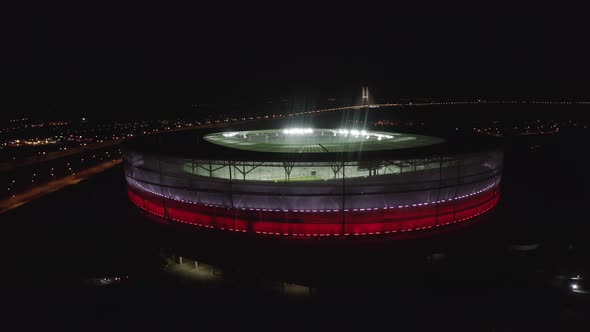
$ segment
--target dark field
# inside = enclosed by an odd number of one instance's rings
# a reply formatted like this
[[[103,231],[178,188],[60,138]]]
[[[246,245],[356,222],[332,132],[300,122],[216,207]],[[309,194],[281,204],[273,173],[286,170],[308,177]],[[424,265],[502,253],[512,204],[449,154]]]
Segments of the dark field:
[[[42,322],[49,328],[61,326],[79,330],[183,327],[190,328],[239,326],[264,327],[280,330],[287,328],[361,328],[381,326],[385,328],[487,331],[583,329],[590,322],[586,314],[590,312],[589,295],[572,293],[569,277],[575,276],[590,277],[590,245],[587,240],[590,227],[586,204],[589,199],[585,141],[588,133],[565,132],[555,136],[506,137],[502,202],[496,211],[484,220],[451,233],[402,240],[390,245],[361,242],[336,248],[313,241],[301,241],[295,248],[273,241],[258,242],[256,238],[230,238],[204,232],[186,234],[183,228],[164,228],[139,214],[127,200],[121,166],[0,216],[0,238],[2,312],[3,322],[14,321],[24,327]],[[195,278],[193,259],[197,260],[209,271]],[[108,285],[94,285],[93,278],[123,278]],[[174,257],[179,264],[178,255],[184,256],[182,266],[169,262],[165,257]]]

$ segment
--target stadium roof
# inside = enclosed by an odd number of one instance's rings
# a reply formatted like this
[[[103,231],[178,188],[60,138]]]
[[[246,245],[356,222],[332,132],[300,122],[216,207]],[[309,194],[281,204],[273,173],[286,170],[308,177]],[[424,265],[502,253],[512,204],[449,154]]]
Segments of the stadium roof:
[[[444,136],[444,138],[404,133],[365,131],[353,132],[349,128],[348,135],[338,129],[312,129],[314,135],[305,136],[306,128],[296,128],[288,134],[281,129],[218,132],[210,128],[178,131],[136,137],[126,140],[124,147],[140,152],[172,157],[213,160],[297,162],[374,161],[389,159],[400,159],[436,156],[457,153],[468,153],[480,151],[484,149],[499,147],[499,140],[479,135]],[[275,135],[270,144],[266,141],[266,136],[270,133]],[[247,132],[246,137],[238,135]],[[376,135],[388,135],[380,138]],[[361,134],[366,134],[361,140]],[[337,131],[335,137],[333,131]],[[323,131],[325,137],[321,137]],[[288,135],[293,138],[284,137]]]

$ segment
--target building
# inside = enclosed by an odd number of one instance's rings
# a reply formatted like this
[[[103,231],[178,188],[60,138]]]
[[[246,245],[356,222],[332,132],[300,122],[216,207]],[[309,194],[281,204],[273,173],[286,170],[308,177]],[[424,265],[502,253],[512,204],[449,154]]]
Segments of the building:
[[[474,219],[493,208],[498,203],[503,157],[503,152],[494,141],[481,137],[479,141],[441,138],[413,134],[345,129],[290,128],[278,129],[224,132],[187,131],[135,138],[127,143],[124,153],[125,171],[130,199],[136,206],[168,223],[182,223],[205,229],[286,238],[321,238],[344,239],[367,237],[394,239],[398,234],[410,232],[427,232]]]

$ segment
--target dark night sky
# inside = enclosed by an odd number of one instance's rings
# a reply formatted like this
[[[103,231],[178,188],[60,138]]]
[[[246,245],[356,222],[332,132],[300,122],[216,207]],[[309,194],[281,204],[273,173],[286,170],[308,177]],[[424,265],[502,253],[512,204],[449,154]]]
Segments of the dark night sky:
[[[47,109],[47,105],[84,105],[89,108],[98,105],[154,105],[254,101],[280,97],[341,98],[357,92],[362,84],[370,84],[373,94],[391,100],[400,97],[426,97],[459,99],[465,97],[502,98],[567,98],[588,99],[590,66],[583,10],[574,8],[459,7],[429,8],[392,6],[384,8],[358,3],[348,8],[295,2],[276,5],[199,5],[193,8],[129,7],[103,7],[99,6],[38,8],[15,14],[6,31],[8,37],[4,42],[2,80],[5,85],[4,105],[15,112],[33,108]]]

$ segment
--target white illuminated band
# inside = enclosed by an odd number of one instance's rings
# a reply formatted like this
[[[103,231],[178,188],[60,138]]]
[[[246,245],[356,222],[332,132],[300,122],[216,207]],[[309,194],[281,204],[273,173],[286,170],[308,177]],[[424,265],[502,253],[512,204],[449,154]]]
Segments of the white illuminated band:
[[[455,200],[458,200],[466,198],[482,193],[491,189],[497,185],[494,183],[482,189],[469,194],[458,196],[456,198],[452,198],[428,202],[417,203],[393,206],[366,208],[360,208],[344,209],[344,212],[354,211],[352,212],[365,211],[375,211],[382,210],[401,209],[406,208],[426,206],[434,204],[439,204]],[[271,212],[309,213],[341,212],[337,209],[278,209],[256,208],[248,208],[244,207],[240,208],[236,207],[235,209],[254,211]],[[153,194],[164,198],[186,203],[197,205],[202,205],[207,207],[222,208],[227,208],[229,207],[212,204],[194,202],[175,197],[167,196],[153,191],[139,184],[139,182],[133,179],[127,178],[130,180],[138,187]]]

